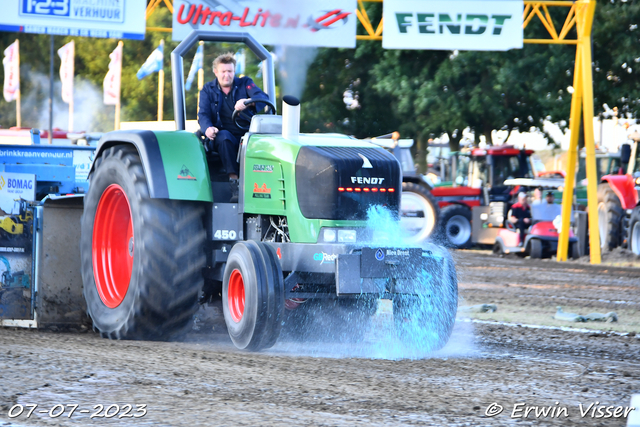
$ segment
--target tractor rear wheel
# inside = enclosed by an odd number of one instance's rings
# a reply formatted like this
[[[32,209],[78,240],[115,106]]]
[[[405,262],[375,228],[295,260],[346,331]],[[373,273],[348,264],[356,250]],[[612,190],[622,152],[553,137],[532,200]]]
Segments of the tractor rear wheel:
[[[96,160],[90,188],[85,198],[81,227],[81,265],[87,309],[95,328],[102,336],[114,339],[138,339],[165,340],[174,337],[188,325],[197,309],[198,296],[203,284],[202,269],[205,264],[204,243],[203,208],[192,203],[150,198],[148,187],[139,156],[133,147],[122,145],[109,148]]]
[[[617,247],[621,244],[621,224],[623,212],[619,198],[611,188],[608,183],[603,183],[598,186],[598,221],[599,227],[601,248],[604,250],[611,250]]]
[[[529,254],[532,259],[541,259],[543,255],[543,246],[541,241],[536,238],[530,240],[529,245]]]
[[[427,188],[418,184],[411,182],[402,182],[402,191],[400,213],[400,223],[402,227],[410,233],[409,242],[416,243],[424,241],[431,235],[435,228],[439,218],[440,210],[435,198]]]
[[[640,206],[637,206],[632,212],[630,219],[630,223],[628,241],[630,250],[636,255],[640,256]]]
[[[237,348],[255,351],[272,347],[279,337],[284,315],[284,287],[282,270],[275,251],[271,246],[253,241],[242,241],[235,244],[231,250],[224,271],[222,296],[223,302],[223,312],[228,331],[231,339]]]
[[[444,274],[440,273],[440,282],[428,281],[430,288],[420,295],[397,295],[393,300],[393,314],[396,333],[399,339],[407,348],[418,351],[436,351],[445,346],[452,334],[457,310],[458,296],[457,276],[452,258],[448,256],[445,261]]]
[[[449,205],[442,209],[440,217],[441,227],[440,231],[442,243],[447,246],[460,249],[467,248],[471,245],[472,230],[471,221],[471,210],[465,206],[457,205]]]

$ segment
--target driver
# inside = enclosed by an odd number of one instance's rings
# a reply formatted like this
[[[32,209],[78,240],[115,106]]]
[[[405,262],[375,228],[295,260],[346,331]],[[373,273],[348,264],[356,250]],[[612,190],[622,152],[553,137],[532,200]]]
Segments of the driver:
[[[216,78],[211,82],[206,83],[200,93],[198,120],[202,133],[213,142],[213,147],[219,154],[223,165],[229,176],[232,194],[231,202],[237,202],[239,166],[237,156],[240,140],[245,131],[241,130],[232,120],[233,110],[242,111],[247,108],[244,103],[248,98],[269,100],[268,96],[248,77],[235,77],[235,69],[236,61],[233,53],[227,53],[217,57],[211,65]]]

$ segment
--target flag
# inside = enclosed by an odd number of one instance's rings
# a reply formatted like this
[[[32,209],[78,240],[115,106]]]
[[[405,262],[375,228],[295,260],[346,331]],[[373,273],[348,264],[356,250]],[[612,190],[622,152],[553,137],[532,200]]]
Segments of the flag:
[[[245,50],[241,49],[237,52],[236,52],[234,56],[236,61],[235,73],[238,75],[241,75],[245,73],[245,56],[244,51]]]
[[[105,105],[118,105],[120,100],[121,86],[122,56],[123,47],[121,43],[120,43],[109,56],[111,60],[109,64],[109,70],[106,75],[103,84],[103,97]]]
[[[8,102],[10,102],[17,99],[19,92],[20,85],[19,78],[19,57],[18,42],[16,41],[4,50],[3,67],[4,65],[4,84],[3,91],[4,99]]]
[[[75,47],[74,40],[62,46],[57,52],[61,59],[60,76],[62,87],[61,93],[62,99],[65,103],[71,103],[73,95],[74,64]]]
[[[151,54],[147,59],[137,73],[137,78],[140,80],[144,78],[150,74],[160,71],[163,67],[163,44],[160,44]]]
[[[194,79],[198,71],[203,68],[203,47],[204,46],[200,45],[197,50],[192,63],[186,82],[185,87],[187,91],[190,90]]]

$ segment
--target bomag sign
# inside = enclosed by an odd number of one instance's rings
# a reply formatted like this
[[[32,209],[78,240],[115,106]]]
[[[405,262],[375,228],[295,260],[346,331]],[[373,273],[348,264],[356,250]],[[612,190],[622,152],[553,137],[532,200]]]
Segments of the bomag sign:
[[[477,50],[506,50],[514,48],[522,48],[523,1],[507,0],[459,0],[437,1],[411,0],[384,0],[384,22],[383,47],[389,49]]]

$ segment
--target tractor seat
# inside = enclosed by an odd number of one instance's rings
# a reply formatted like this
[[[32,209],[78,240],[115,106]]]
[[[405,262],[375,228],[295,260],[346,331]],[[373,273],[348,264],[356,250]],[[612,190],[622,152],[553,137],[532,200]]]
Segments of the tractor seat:
[[[254,115],[252,118],[249,130],[249,132],[253,133],[264,134],[282,134],[282,116],[278,115]]]

